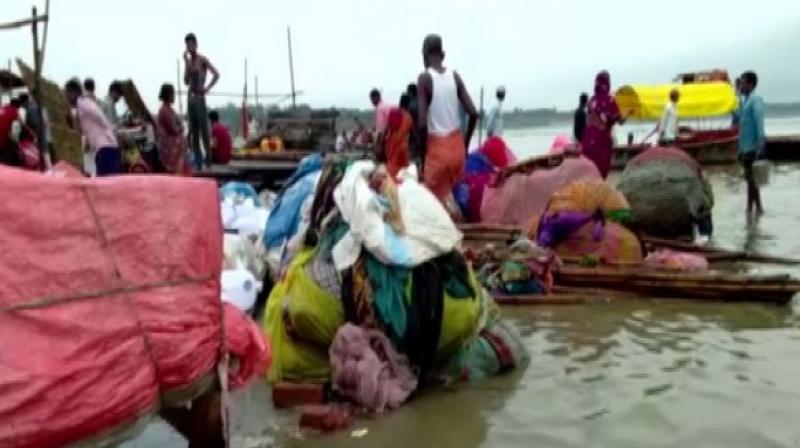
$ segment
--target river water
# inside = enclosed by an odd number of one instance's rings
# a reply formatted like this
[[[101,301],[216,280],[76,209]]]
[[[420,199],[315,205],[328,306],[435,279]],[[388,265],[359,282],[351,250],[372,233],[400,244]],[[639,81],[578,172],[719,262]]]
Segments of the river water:
[[[368,429],[360,439],[348,431],[326,436],[301,435],[295,431],[296,415],[271,411],[267,389],[262,383],[237,394],[233,411],[234,446],[251,448],[272,446],[336,448],[341,447],[594,447],[800,447],[800,305],[729,304],[657,299],[585,305],[504,308],[507,316],[519,325],[532,356],[529,368],[479,384],[429,392],[394,413],[367,421],[359,421],[352,429]],[[707,172],[717,197],[714,212],[716,245],[791,257],[800,257],[800,241],[795,233],[800,219],[797,193],[800,189],[800,165],[778,165],[762,194],[767,214],[758,220],[748,220],[744,214],[745,194],[739,167],[712,168]],[[519,148],[544,148],[558,129],[509,130],[506,137],[521,156],[543,152],[522,153]],[[155,423],[138,439],[126,444],[126,448],[185,446],[184,442],[161,423]],[[800,118],[767,125],[772,131],[800,132]],[[767,266],[741,267],[766,273],[787,272],[800,276],[799,268]]]

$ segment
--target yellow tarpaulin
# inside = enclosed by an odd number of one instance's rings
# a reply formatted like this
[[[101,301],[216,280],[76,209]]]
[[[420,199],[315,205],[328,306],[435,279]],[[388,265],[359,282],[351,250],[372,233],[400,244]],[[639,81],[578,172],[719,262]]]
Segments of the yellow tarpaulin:
[[[682,118],[690,118],[720,116],[730,114],[735,111],[738,106],[738,100],[732,85],[725,82],[713,82],[709,83],[653,85],[626,85],[618,90],[615,97],[621,112],[628,115],[632,118],[643,120],[656,120],[660,118],[668,101],[671,89],[678,89],[681,95],[678,105],[678,115]]]

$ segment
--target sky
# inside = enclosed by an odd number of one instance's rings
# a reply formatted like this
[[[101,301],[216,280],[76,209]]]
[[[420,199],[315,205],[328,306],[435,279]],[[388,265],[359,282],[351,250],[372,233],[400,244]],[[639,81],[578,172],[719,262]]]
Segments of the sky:
[[[296,89],[303,92],[297,101],[317,107],[369,107],[368,91],[377,86],[389,101],[396,102],[406,85],[422,71],[421,45],[425,34],[436,32],[443,37],[447,65],[460,73],[477,104],[481,87],[485,87],[487,103],[497,85],[507,86],[507,108],[573,108],[581,91],[591,91],[596,71],[609,69],[615,86],[631,83],[661,83],[670,81],[677,73],[722,67],[735,74],[751,68],[760,74],[760,93],[770,102],[800,101],[800,0],[733,1],[729,0],[557,0],[402,0],[52,0],[50,26],[44,66],[45,76],[61,84],[72,76],[93,77],[102,93],[112,79],[133,79],[150,106],[155,107],[159,85],[176,81],[176,64],[184,51],[183,36],[190,31],[198,36],[200,49],[222,73],[217,91],[242,93],[244,82],[244,59],[248,60],[250,93],[254,88],[254,76],[258,76],[260,93],[289,93],[290,85],[286,28],[291,26]],[[17,57],[31,62],[32,47],[30,30],[0,31],[0,64]],[[0,23],[29,16],[33,4],[43,9],[45,0],[2,0]],[[241,99],[211,99],[212,106]]]

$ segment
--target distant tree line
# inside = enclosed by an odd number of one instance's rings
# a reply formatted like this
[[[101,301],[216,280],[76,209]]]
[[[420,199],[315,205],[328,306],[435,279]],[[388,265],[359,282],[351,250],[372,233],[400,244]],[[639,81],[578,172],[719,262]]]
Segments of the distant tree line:
[[[525,109],[516,108],[504,113],[504,126],[509,129],[532,127],[540,127],[571,122],[573,111],[560,111],[554,108]],[[358,109],[342,108],[338,110],[337,127],[341,130],[354,129],[360,122],[369,127],[374,122],[374,112],[369,109]],[[234,104],[229,104],[222,107],[216,108],[222,121],[236,134],[241,128],[241,106]],[[791,103],[766,103],[765,108],[765,114],[770,117],[800,116],[800,101]],[[253,117],[262,122],[272,113],[279,113],[287,110],[288,108],[253,106],[248,108],[249,117]],[[309,105],[298,105],[297,110],[310,110]]]

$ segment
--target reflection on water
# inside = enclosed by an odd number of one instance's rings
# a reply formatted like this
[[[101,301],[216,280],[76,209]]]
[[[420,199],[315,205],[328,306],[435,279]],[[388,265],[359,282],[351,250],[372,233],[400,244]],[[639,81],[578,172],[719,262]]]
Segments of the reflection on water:
[[[800,405],[800,313],[799,305],[781,306],[742,303],[732,304],[652,299],[583,306],[518,307],[508,312],[520,327],[532,356],[529,369],[477,385],[428,393],[392,414],[359,423],[352,429],[366,428],[370,431],[362,438],[354,438],[348,431],[328,436],[303,436],[293,433],[295,416],[268,410],[268,393],[262,384],[238,396],[234,420],[237,446],[262,447],[276,443],[290,447],[616,447],[777,447],[800,446],[800,425],[796,422]],[[744,214],[745,194],[739,167],[714,168],[707,172],[715,192],[715,243],[726,247],[761,251],[788,257],[800,257],[800,241],[795,237],[800,211],[795,198],[800,182],[800,165],[778,165],[763,194],[767,215],[750,222]],[[136,447],[181,446],[163,443],[166,431],[157,427],[131,445]],[[765,272],[788,271],[800,276],[797,268],[757,266],[751,269]]]

